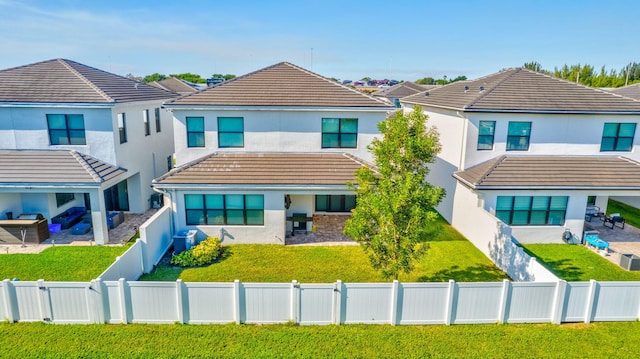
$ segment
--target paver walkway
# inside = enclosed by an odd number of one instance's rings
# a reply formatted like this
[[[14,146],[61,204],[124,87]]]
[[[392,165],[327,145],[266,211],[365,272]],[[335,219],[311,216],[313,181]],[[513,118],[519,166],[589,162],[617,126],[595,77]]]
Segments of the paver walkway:
[[[623,229],[615,225],[613,229],[604,226],[602,221],[595,218],[590,222],[585,222],[585,230],[593,229],[599,232],[597,236],[610,243],[609,253],[604,257],[618,266],[621,254],[633,254],[640,257],[640,229],[625,223],[624,229]]]

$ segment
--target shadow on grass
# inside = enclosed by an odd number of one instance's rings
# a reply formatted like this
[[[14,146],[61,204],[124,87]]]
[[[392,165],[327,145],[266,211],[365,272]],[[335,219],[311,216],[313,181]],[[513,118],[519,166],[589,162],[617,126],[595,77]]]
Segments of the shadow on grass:
[[[540,264],[541,264],[548,269],[557,276],[562,279],[568,281],[580,281],[585,273],[581,268],[574,265],[570,259],[550,260],[545,260],[541,258],[537,258]]]
[[[449,268],[439,271],[431,275],[422,276],[418,278],[418,282],[446,282],[452,279],[458,282],[482,282],[484,281],[491,282],[495,281],[496,276],[503,274],[499,269],[491,265],[475,265],[477,266],[467,267],[453,266]]]

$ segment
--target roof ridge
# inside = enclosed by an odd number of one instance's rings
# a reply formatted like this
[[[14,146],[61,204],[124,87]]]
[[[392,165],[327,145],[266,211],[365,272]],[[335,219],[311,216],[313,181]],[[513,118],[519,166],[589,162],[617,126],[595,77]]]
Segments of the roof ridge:
[[[489,89],[485,89],[485,91],[479,96],[478,96],[472,101],[465,106],[464,109],[470,108],[471,107],[487,96],[492,92],[499,86],[509,79],[511,78],[522,70],[522,68],[516,68],[512,69],[509,69],[504,71],[512,71],[512,73],[508,75]],[[478,79],[473,81],[474,82],[483,79],[481,78]],[[492,75],[488,75],[484,77],[487,77]]]
[[[152,180],[152,183],[155,183],[169,177],[182,172],[210,158],[218,155],[218,152],[214,152],[209,154],[190,161],[171,170],[159,177]]]
[[[117,102],[112,98],[108,95],[92,82],[85,77],[76,70],[69,64],[67,62],[68,60],[59,58],[59,59],[55,60],[64,66],[75,75],[80,79],[87,84],[92,88],[101,96],[106,100],[112,102]]]
[[[94,181],[98,183],[102,182],[102,177],[100,177],[93,167],[88,164],[84,154],[81,154],[74,150],[69,151],[69,152],[79,163],[87,172],[94,180]]]

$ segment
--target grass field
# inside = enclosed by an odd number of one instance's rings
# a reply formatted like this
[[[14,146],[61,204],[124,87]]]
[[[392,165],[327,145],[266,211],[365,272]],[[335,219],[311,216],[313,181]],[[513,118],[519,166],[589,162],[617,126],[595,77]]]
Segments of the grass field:
[[[640,228],[640,209],[633,207],[611,199],[609,198],[607,208],[607,214],[618,213],[625,218],[625,222],[637,228]]]
[[[552,358],[634,358],[640,353],[640,322],[610,322],[606,323],[554,325],[544,324],[398,326],[378,325],[313,326],[269,325],[260,326],[244,325],[50,325],[39,323],[0,324],[0,356],[10,358],[38,357],[77,358],[310,358]]]
[[[386,281],[372,266],[360,246],[292,246],[270,245],[233,245],[224,247],[223,257],[218,263],[198,268],[183,268],[167,266],[159,266],[153,273],[143,276],[140,280],[168,280],[173,281],[179,278],[187,282],[218,281],[228,282],[238,279],[244,282],[289,282],[293,280],[309,283],[322,283],[333,282],[339,279],[345,282],[375,282]],[[442,220],[438,233],[430,244],[430,249],[411,274],[400,276],[399,280],[407,282],[440,282],[452,279],[462,282],[499,281],[508,277],[460,234]]]
[[[125,252],[130,246],[62,246],[50,247],[37,254],[0,254],[0,280],[17,278],[22,281],[31,281],[41,279],[52,281],[88,281],[96,278],[114,262],[116,257]]]
[[[550,270],[557,276],[568,281],[587,281],[591,279],[602,281],[640,281],[640,272],[630,272],[625,270],[583,246],[577,245],[553,244],[528,244],[523,246],[526,252],[533,256],[537,257],[538,261]]]

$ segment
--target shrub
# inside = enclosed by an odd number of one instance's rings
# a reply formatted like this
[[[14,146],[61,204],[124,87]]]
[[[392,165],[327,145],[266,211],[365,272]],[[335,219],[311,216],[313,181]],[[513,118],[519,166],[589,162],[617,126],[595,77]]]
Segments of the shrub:
[[[189,250],[184,251],[179,254],[172,257],[171,264],[177,265],[185,267],[190,266],[202,265],[211,263],[219,257],[221,250],[221,245],[219,239],[214,237],[207,237],[206,239]]]

